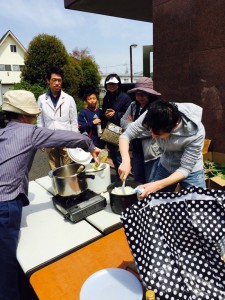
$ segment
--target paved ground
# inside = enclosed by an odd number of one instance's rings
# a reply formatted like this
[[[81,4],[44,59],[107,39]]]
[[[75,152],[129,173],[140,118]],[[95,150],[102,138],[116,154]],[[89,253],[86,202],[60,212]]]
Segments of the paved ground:
[[[36,153],[33,163],[32,167],[29,174],[29,180],[31,181],[44,176],[48,175],[48,173],[50,170],[48,163],[48,157],[46,153],[41,151],[42,150],[38,150]]]

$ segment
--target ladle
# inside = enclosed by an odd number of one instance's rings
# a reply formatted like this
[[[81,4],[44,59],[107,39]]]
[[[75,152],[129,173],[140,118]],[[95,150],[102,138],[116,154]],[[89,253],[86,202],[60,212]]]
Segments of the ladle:
[[[126,194],[125,189],[125,181],[124,179],[122,186],[122,191],[124,195]]]

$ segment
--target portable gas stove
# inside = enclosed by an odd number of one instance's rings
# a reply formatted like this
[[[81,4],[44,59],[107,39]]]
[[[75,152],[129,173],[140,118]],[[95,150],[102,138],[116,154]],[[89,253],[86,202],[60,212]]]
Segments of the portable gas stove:
[[[65,197],[58,195],[57,195],[52,198],[53,202],[54,205],[57,210],[64,215],[64,217],[74,223],[75,223],[96,212],[103,209],[107,204],[106,199],[102,196],[88,189],[78,195],[74,195]]]

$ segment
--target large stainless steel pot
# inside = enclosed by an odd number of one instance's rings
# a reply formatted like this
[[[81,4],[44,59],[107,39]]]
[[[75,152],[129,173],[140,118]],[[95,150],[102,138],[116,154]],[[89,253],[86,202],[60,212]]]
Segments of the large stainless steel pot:
[[[62,166],[62,167],[57,168],[49,173],[49,175],[52,179],[52,184],[54,191],[56,195],[65,196],[77,195],[86,190],[87,188],[87,183],[86,178],[90,178],[94,179],[95,176],[92,174],[85,174],[84,169],[85,171],[85,166],[81,164],[73,163],[71,164]]]

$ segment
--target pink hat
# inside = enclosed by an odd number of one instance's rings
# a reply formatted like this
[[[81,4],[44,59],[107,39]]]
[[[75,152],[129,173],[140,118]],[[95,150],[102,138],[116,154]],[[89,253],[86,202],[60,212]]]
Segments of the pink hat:
[[[137,91],[144,92],[145,92],[149,94],[157,95],[161,95],[161,93],[159,93],[153,89],[153,82],[152,78],[147,77],[143,77],[139,79],[138,79],[135,84],[135,88],[132,89],[127,91],[128,93],[139,92]]]

